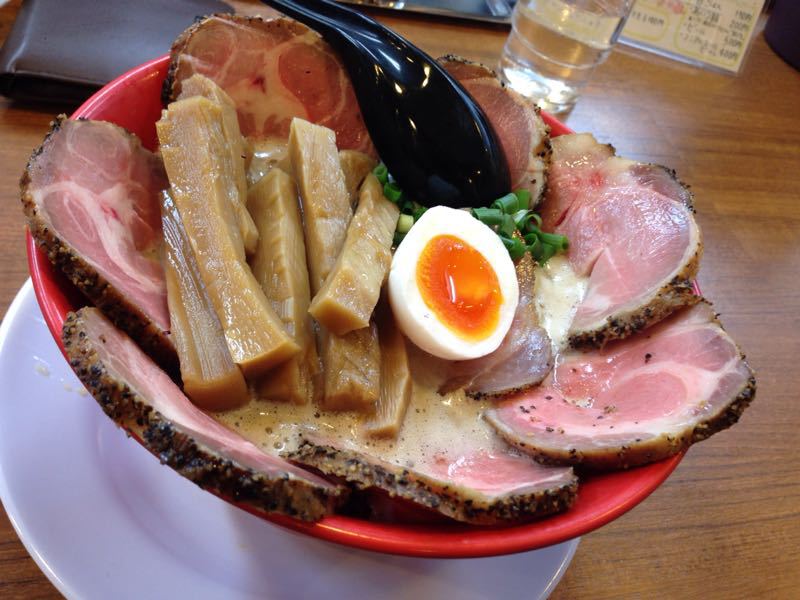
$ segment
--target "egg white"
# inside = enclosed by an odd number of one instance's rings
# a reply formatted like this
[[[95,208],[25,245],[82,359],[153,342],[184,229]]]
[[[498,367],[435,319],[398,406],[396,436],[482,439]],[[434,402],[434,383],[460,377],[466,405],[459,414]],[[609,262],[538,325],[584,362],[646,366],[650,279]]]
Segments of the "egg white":
[[[395,318],[400,328],[409,339],[423,350],[438,357],[451,360],[460,360],[476,358],[487,355],[497,349],[510,328],[518,302],[519,292],[514,264],[505,247],[494,231],[473,217],[466,211],[437,205],[427,210],[411,229],[397,249],[392,260],[388,281],[388,294]],[[424,301],[417,284],[416,277],[417,264],[423,250],[431,239],[441,235],[451,235],[463,240],[481,254],[495,271],[502,296],[497,325],[493,332],[481,340],[469,341],[460,337],[443,323]]]

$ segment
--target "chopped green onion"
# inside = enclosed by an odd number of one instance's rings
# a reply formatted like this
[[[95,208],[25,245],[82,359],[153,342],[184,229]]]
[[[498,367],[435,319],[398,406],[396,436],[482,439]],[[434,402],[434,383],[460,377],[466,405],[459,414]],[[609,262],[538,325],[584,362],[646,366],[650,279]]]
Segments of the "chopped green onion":
[[[514,220],[517,227],[522,234],[531,233],[541,225],[541,218],[534,212],[527,210],[520,210],[513,215]]]
[[[412,211],[412,215],[415,222],[427,211],[427,207],[421,205],[415,202],[414,207]]]
[[[519,210],[519,201],[516,195],[510,192],[509,194],[497,199],[492,203],[491,208],[499,209],[506,214],[512,214]]]
[[[524,255],[527,249],[523,243],[516,237],[509,238],[502,235],[499,236],[509,253],[512,260],[518,260]]]
[[[530,252],[533,258],[542,265],[555,255],[568,249],[570,244],[565,236],[541,231],[542,218],[530,209],[531,194],[528,190],[520,189],[495,200],[490,207],[471,208],[471,215],[494,230],[514,260],[521,258],[525,252]]]
[[[396,230],[398,233],[405,234],[410,230],[414,223],[414,219],[411,215],[405,214],[401,214],[399,218],[397,223]]]
[[[537,236],[533,235],[525,235],[524,238],[527,248],[534,258],[538,260],[537,256],[539,256],[541,252],[541,242]]]
[[[384,163],[381,163],[375,167],[372,172],[381,184],[384,185],[388,182],[388,169]]]
[[[511,238],[516,230],[516,226],[512,217],[505,213],[502,217],[502,221],[497,228],[497,233],[501,235]]]
[[[540,265],[544,265],[552,257],[557,253],[557,248],[551,244],[540,242],[534,250],[534,246],[530,246],[531,253]]]
[[[531,192],[526,189],[519,189],[512,192],[518,199],[519,209],[523,209],[526,210],[530,209]]]
[[[399,246],[405,237],[406,235],[405,233],[401,233],[396,231],[393,238],[393,244],[395,247]]]
[[[564,251],[568,249],[568,241],[566,236],[555,234],[540,232],[539,237],[543,243],[551,245],[559,251]]]
[[[538,227],[529,223],[526,230],[525,235],[531,235],[540,236],[542,232]]]
[[[531,212],[523,209],[516,212],[513,216],[514,221],[517,228],[520,232],[524,232],[525,227],[527,223],[531,218]]]
[[[385,196],[391,201],[398,204],[402,197],[403,193],[397,184],[393,182],[388,182],[384,184],[383,191]]]
[[[544,264],[552,257],[557,253],[557,248],[553,245],[546,243],[542,243],[542,255],[540,260],[540,264]]]
[[[523,236],[524,240],[527,245],[533,245],[539,242],[539,236],[535,233],[528,233]]]
[[[501,210],[494,208],[474,208],[472,211],[472,215],[477,219],[488,226],[493,228],[500,225],[503,221],[504,214]]]
[[[413,202],[409,200],[403,200],[400,205],[401,211],[404,214],[408,215],[412,214],[413,208]]]

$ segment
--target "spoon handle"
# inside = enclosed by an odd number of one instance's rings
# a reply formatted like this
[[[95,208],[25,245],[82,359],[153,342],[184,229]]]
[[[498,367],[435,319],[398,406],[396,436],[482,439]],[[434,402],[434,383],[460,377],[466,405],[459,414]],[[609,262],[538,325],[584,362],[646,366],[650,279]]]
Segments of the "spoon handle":
[[[304,23],[317,30],[330,44],[344,37],[353,38],[348,33],[356,33],[360,30],[369,29],[376,31],[380,30],[381,35],[391,34],[392,32],[373,20],[349,8],[328,0],[307,0],[302,3],[294,0],[262,0],[263,3],[279,10],[288,16]]]

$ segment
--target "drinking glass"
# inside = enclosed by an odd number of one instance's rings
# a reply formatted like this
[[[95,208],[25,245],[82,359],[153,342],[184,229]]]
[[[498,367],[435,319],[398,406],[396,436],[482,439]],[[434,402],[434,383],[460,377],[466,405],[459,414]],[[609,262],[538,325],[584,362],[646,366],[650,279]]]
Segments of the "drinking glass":
[[[506,42],[500,61],[500,73],[503,80],[515,90],[537,102],[543,109],[556,114],[567,111],[573,107],[582,88],[588,80],[595,67],[606,59],[624,26],[634,0],[518,0],[513,12],[511,32]]]

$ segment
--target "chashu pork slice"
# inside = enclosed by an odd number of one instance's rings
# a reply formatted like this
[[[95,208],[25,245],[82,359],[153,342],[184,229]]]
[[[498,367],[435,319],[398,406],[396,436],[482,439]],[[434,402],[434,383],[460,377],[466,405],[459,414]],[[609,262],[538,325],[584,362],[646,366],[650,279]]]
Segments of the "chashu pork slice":
[[[411,392],[400,431],[395,438],[386,438],[353,436],[346,428],[332,428],[313,422],[299,430],[303,443],[287,457],[297,462],[317,469],[324,474],[341,477],[360,489],[375,488],[435,510],[457,520],[479,524],[506,523],[557,512],[568,507],[576,496],[577,480],[570,468],[545,468],[506,443],[482,417],[483,412],[492,406],[492,401],[468,398],[462,389],[441,395],[436,391],[441,377],[440,366],[412,344],[406,344],[406,360],[411,373]]]
[[[158,157],[143,147],[138,138],[116,125],[106,122],[68,119],[62,115],[54,123],[42,146],[34,152],[21,179],[21,198],[31,234],[53,263],[98,307],[170,372],[178,372],[174,345],[168,333],[170,325],[164,272],[158,258],[158,249],[161,239],[160,191],[168,186],[163,166]]]
[[[447,374],[439,389],[442,393],[465,387],[467,394],[475,398],[500,396],[527,389],[541,382],[552,368],[552,351],[550,337],[540,325],[535,305],[534,287],[535,283],[535,266],[530,254],[526,253],[516,264],[516,272],[519,285],[519,300],[512,324],[501,345],[493,352],[486,356],[470,360],[442,363]]]
[[[489,409],[484,415],[505,440],[545,463],[572,465],[581,464],[596,468],[625,468],[655,461],[671,456],[735,423],[755,395],[755,380],[737,345],[723,330],[709,304],[704,302],[679,312],[656,326],[627,339],[611,343],[602,350],[567,353],[558,363],[552,375],[542,387]]]
[[[569,330],[569,340],[574,345],[601,346],[610,340],[623,337],[659,321],[681,307],[694,304],[700,299],[694,292],[693,284],[702,251],[701,235],[693,214],[690,191],[675,178],[674,172],[659,166],[640,163],[615,156],[613,148],[599,144],[591,134],[573,134],[553,138],[553,157],[549,172],[548,189],[542,209],[543,228],[566,235],[570,244],[568,255],[572,267],[578,276],[588,276],[587,292],[577,308]]]
[[[284,18],[267,20],[233,15],[212,15],[191,26],[176,39],[172,47],[169,73],[164,85],[164,102],[169,103],[180,95],[183,82],[197,72],[215,81],[231,98],[236,106],[242,134],[249,139],[288,138],[291,118],[298,117],[334,130],[340,147],[375,154],[349,79],[339,59],[320,35],[298,22]]]
[[[306,520],[316,520],[333,511],[344,493],[341,488],[278,457],[266,453],[222,425],[193,405],[165,373],[142,352],[131,339],[113,326],[96,308],[84,308],[69,315],[63,329],[63,339],[70,365],[107,415],[127,431],[135,436],[164,463],[201,487],[235,501],[245,503],[267,512],[280,513]]]
[[[469,92],[484,111],[500,140],[508,165],[513,189],[525,188],[531,192],[531,208],[538,205],[544,193],[550,156],[550,144],[549,129],[540,116],[540,111],[535,104],[501,83],[494,72],[485,66],[454,56],[447,56],[439,59],[440,64]]]
[[[571,468],[547,467],[514,453],[477,449],[461,455],[443,450],[426,461],[409,466],[400,466],[373,453],[310,434],[295,452],[288,455],[294,462],[312,467],[327,475],[340,477],[360,489],[379,488],[390,494],[434,510],[459,521],[484,525],[511,523],[555,513],[567,509],[576,497],[578,481]]]

